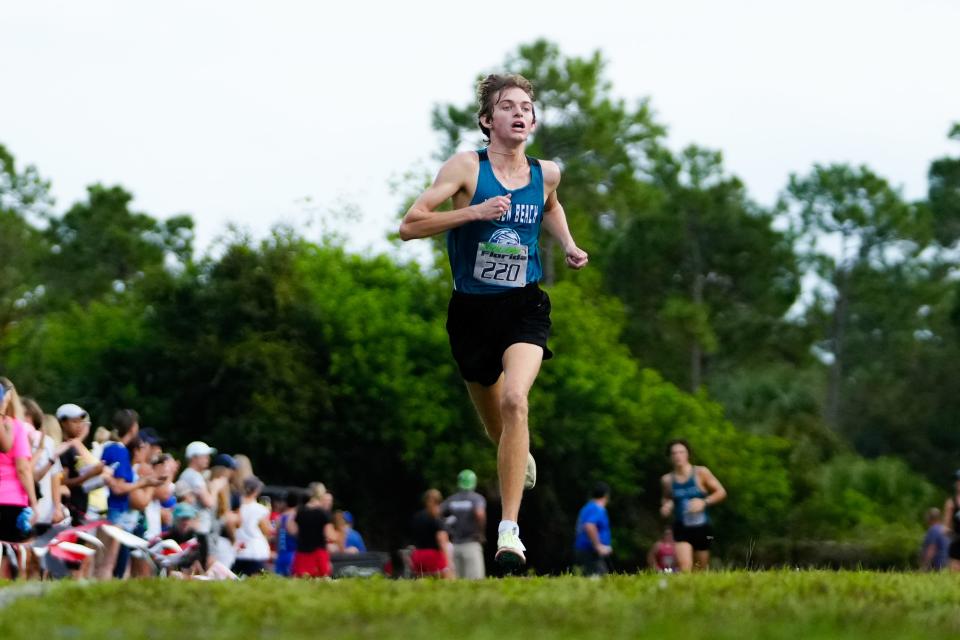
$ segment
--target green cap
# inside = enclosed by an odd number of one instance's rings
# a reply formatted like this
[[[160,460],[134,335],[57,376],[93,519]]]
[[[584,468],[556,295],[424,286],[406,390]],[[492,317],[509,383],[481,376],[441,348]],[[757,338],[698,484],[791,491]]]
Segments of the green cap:
[[[191,519],[197,516],[198,512],[196,508],[192,504],[183,502],[176,504],[173,510],[173,515],[174,519]]]
[[[475,489],[477,482],[477,477],[473,470],[467,469],[463,469],[458,475],[457,483],[459,488],[463,490],[471,490]]]

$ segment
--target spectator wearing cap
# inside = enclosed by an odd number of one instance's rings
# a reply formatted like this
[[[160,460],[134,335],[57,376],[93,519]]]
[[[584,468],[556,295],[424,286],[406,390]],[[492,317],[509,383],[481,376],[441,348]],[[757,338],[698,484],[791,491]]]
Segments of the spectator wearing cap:
[[[240,495],[234,504],[231,494],[231,482],[235,474],[236,462],[232,456],[222,453],[218,453],[212,459],[208,483],[214,495],[215,499],[211,532],[211,555],[226,568],[233,565],[236,559],[236,552],[234,542],[236,529],[240,523]]]
[[[97,460],[86,447],[83,442],[89,434],[90,424],[88,413],[81,407],[75,404],[69,403],[60,406],[56,411],[56,416],[63,434],[66,447],[60,455],[60,461],[64,471],[63,484],[70,493],[65,502],[74,525],[83,524],[87,518],[89,503],[89,492],[104,486],[105,467],[102,461]]]
[[[294,555],[292,574],[296,577],[325,577],[331,575],[330,550],[338,551],[342,550],[337,541],[337,534],[331,520],[331,515],[321,506],[327,492],[324,483],[314,482],[309,487],[309,498],[306,504],[300,507],[293,518],[287,522],[287,532],[297,537],[297,549]]]
[[[203,474],[210,466],[211,456],[217,451],[202,441],[194,441],[188,445],[185,452],[187,465],[178,479],[178,483],[182,483],[194,496],[198,510],[196,531],[203,535],[209,535],[212,529],[213,515],[217,506],[217,495],[227,482],[222,478],[212,481],[209,486]]]
[[[217,516],[222,519],[226,517],[232,512],[238,512],[243,495],[242,484],[238,487],[238,492],[234,495],[234,482],[237,475],[238,464],[235,457],[225,453],[219,453],[212,459],[210,475],[211,479],[224,478],[225,482],[223,489],[217,495]],[[225,524],[231,530],[236,523],[229,519]]]
[[[162,455],[163,451],[162,446],[164,441],[155,429],[147,427],[148,428],[140,428],[139,438],[150,447],[150,450],[148,459],[151,461]]]
[[[347,511],[337,510],[333,514],[333,521],[338,539],[343,547],[344,552],[353,554],[366,552],[366,547],[361,535],[353,529],[353,517],[351,513]]]
[[[415,576],[420,577],[430,576],[453,580],[456,576],[453,571],[450,545],[448,533],[444,529],[440,517],[441,513],[442,495],[437,489],[429,489],[423,496],[424,509],[418,512],[411,521],[411,530],[414,548],[410,558],[411,568]]]
[[[172,540],[182,546],[186,546],[192,541],[197,541],[197,547],[185,554],[179,561],[177,568],[188,573],[201,572],[206,571],[209,556],[208,537],[198,533],[197,528],[198,509],[192,504],[187,502],[179,502],[172,510],[173,523],[170,529],[163,534],[163,538]]]
[[[352,513],[348,511],[343,511],[341,516],[343,520],[345,533],[344,540],[344,545],[347,551],[354,550],[359,553],[365,553],[367,549],[362,536],[355,528],[355,522]]]
[[[4,444],[10,443],[0,455],[0,540],[10,542],[18,542],[25,539],[36,521],[37,502],[33,477],[32,458],[26,427],[23,422],[12,415],[21,409],[13,404],[19,402],[12,383],[7,378],[0,378],[0,430],[4,435]]]
[[[483,549],[484,535],[486,524],[486,499],[475,491],[477,480],[476,473],[469,469],[464,469],[458,475],[457,480],[458,492],[448,497],[441,506],[441,513],[448,529],[453,547],[453,560],[457,577],[469,579],[483,579],[486,575]]]
[[[250,476],[244,482],[243,489],[244,493],[240,510],[240,524],[236,531],[236,560],[233,565],[232,570],[239,575],[255,575],[266,571],[270,556],[269,537],[273,534],[270,522],[270,509],[257,502],[264,485],[256,476]]]

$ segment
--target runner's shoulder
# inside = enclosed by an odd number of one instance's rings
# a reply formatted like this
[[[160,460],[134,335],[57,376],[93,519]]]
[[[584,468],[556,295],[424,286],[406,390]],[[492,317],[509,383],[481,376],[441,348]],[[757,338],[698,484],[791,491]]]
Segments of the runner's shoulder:
[[[476,173],[479,166],[479,154],[475,151],[468,150],[458,152],[451,156],[444,164],[441,171],[449,171],[457,175],[471,176]]]
[[[548,160],[539,160],[545,185],[554,190],[559,184],[561,180],[561,171],[559,166],[556,162]]]

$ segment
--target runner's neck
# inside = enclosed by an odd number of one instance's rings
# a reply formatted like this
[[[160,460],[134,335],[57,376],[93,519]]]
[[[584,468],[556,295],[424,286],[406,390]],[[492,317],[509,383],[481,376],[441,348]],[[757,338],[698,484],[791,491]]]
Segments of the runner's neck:
[[[492,143],[487,150],[492,163],[497,170],[506,175],[511,177],[520,175],[527,171],[528,167],[528,162],[525,153],[525,146],[521,145],[514,148],[505,147],[500,145],[494,146]]]
[[[693,471],[693,465],[689,463],[685,465],[674,469],[674,475],[679,478],[682,477],[688,480]]]

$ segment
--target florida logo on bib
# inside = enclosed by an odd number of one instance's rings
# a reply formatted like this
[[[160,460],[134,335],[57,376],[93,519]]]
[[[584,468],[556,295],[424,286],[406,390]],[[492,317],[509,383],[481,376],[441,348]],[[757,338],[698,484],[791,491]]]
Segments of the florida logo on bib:
[[[528,258],[528,247],[521,243],[520,236],[514,229],[502,228],[494,232],[488,241],[478,243],[476,258],[473,275],[475,279],[488,284],[509,287],[526,287],[526,278]]]

